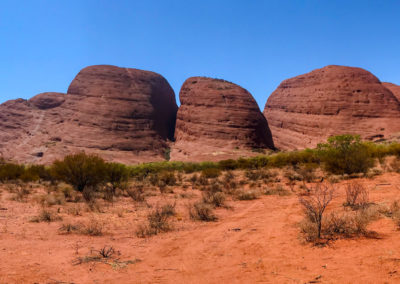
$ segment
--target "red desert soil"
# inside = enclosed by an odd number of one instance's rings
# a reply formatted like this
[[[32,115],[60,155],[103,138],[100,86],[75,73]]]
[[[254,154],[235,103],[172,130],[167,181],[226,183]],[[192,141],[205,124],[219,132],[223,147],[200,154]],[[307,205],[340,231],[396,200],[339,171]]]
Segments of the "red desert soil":
[[[64,213],[65,206],[59,206],[64,220],[50,223],[33,223],[28,221],[41,209],[33,202],[22,203],[9,200],[9,194],[3,190],[0,201],[0,260],[0,283],[398,283],[400,279],[400,233],[391,219],[385,218],[373,222],[369,228],[379,233],[380,239],[356,239],[338,240],[322,248],[303,243],[299,237],[298,223],[303,217],[296,195],[284,196],[263,196],[257,200],[231,202],[233,209],[217,209],[219,221],[214,223],[191,222],[187,215],[186,205],[191,199],[178,199],[178,215],[174,222],[176,230],[145,239],[136,238],[135,228],[146,212],[126,198],[105,209],[105,213],[83,213],[83,217],[73,217]],[[400,186],[399,174],[387,173],[374,178],[362,180],[370,191],[371,202],[389,204],[399,196]],[[64,221],[86,218],[91,214],[107,223],[105,236],[93,237],[73,234],[65,235],[59,233],[58,229]],[[88,254],[91,248],[99,249],[105,245],[112,246],[121,253],[119,257],[121,261],[140,259],[142,261],[124,266],[92,262],[74,265],[75,260]],[[338,195],[328,209],[341,207],[344,197],[344,182],[337,184]],[[175,200],[174,194],[166,194],[163,199]],[[123,208],[126,212],[119,218],[115,212]],[[150,203],[163,202],[158,195]]]

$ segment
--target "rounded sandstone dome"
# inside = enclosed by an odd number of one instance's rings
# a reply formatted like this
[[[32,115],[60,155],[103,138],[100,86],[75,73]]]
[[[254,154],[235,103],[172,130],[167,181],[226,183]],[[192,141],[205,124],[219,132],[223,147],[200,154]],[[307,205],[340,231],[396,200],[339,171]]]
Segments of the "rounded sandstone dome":
[[[276,146],[282,149],[293,149],[309,147],[314,147],[318,143],[324,141],[328,136],[348,133],[361,135],[365,139],[384,138],[395,132],[400,130],[400,105],[393,93],[384,86],[372,73],[360,68],[331,65],[283,81],[269,97],[265,106],[264,113],[270,124]]]
[[[51,92],[46,92],[37,95],[28,100],[30,101],[29,102],[39,109],[48,109],[57,107],[61,105],[65,102],[65,94],[61,93]]]
[[[192,77],[185,81],[180,91],[180,97],[181,105],[178,111],[175,136],[177,142],[186,141],[194,141],[208,145],[241,147],[254,148],[273,148],[274,146],[268,124],[265,118],[260,111],[256,102],[250,93],[240,86],[224,80],[201,77]]]

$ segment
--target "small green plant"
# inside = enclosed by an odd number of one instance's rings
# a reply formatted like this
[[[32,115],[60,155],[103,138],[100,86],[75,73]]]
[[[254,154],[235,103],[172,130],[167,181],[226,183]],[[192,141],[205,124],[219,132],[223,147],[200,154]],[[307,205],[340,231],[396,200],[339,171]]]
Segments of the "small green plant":
[[[166,148],[164,151],[164,157],[166,161],[169,161],[170,160],[170,156],[171,150],[170,148]]]

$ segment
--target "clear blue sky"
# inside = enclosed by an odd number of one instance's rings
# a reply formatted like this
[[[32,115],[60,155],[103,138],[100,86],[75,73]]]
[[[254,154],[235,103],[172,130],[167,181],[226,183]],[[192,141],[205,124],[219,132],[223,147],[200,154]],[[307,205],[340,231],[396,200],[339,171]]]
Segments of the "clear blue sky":
[[[82,67],[95,64],[108,64],[154,71],[161,74],[170,82],[177,96],[184,80],[191,76],[208,76],[226,79],[242,86],[251,92],[262,109],[269,95],[282,80],[331,64],[363,67],[378,76],[381,80],[400,84],[400,1],[305,0],[301,1],[211,0],[191,1],[153,0],[127,1],[111,0],[107,1],[65,0],[30,1],[0,0],[0,102],[21,97],[27,98],[44,91],[66,92],[70,82]]]

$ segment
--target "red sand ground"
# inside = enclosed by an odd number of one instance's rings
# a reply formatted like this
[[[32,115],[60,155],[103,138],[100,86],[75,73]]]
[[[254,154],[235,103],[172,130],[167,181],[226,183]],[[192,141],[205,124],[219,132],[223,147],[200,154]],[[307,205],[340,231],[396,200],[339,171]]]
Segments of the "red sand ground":
[[[185,206],[189,201],[185,199],[178,199],[178,215],[175,221],[175,231],[144,239],[137,238],[134,229],[146,213],[128,199],[119,201],[111,207],[105,209],[106,213],[86,213],[81,217],[68,216],[59,205],[64,220],[50,223],[33,223],[28,221],[39,212],[39,206],[32,202],[22,203],[9,200],[8,193],[3,190],[0,201],[0,260],[0,283],[400,283],[400,233],[391,219],[384,218],[372,223],[369,228],[378,232],[381,239],[345,239],[336,241],[325,247],[315,247],[302,241],[299,235],[298,223],[302,218],[302,210],[295,195],[285,196],[263,196],[257,200],[231,202],[233,209],[217,209],[219,221],[214,223],[191,222],[188,218]],[[369,180],[363,179],[370,191],[370,201],[389,204],[400,197],[400,174],[388,173]],[[65,221],[86,218],[91,214],[107,223],[105,236],[93,237],[75,234],[65,235],[59,233],[58,229]],[[138,259],[142,261],[127,266],[94,262],[73,265],[77,258],[87,255],[91,248],[98,250],[105,245],[112,246],[121,253],[119,257],[121,261]],[[335,201],[330,208],[340,207],[344,197],[342,181]],[[126,212],[119,218],[117,213],[122,207]]]

